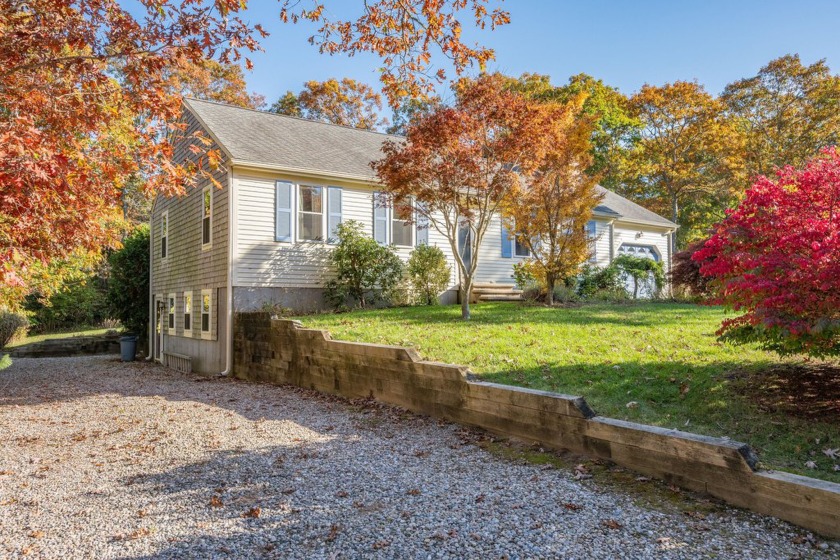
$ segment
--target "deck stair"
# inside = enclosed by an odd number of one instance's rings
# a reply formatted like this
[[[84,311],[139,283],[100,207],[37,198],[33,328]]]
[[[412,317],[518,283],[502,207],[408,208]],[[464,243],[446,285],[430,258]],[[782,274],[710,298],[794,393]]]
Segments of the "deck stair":
[[[481,283],[477,283],[473,285],[472,298],[472,302],[505,301],[517,301],[521,300],[522,291],[516,288],[515,284]]]

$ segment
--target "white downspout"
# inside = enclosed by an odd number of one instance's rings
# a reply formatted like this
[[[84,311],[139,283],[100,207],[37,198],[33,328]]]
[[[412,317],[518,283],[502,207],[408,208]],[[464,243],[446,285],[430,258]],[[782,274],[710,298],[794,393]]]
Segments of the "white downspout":
[[[144,360],[148,362],[153,360],[154,354],[154,346],[155,342],[154,335],[155,303],[153,293],[153,260],[154,240],[153,236],[154,210],[156,205],[157,197],[155,197],[149,219],[150,234],[149,249],[149,324],[148,331],[149,351],[148,355]]]
[[[229,167],[228,172],[228,252],[227,275],[227,304],[226,313],[227,317],[226,326],[226,341],[227,345],[225,361],[226,365],[225,370],[218,375],[225,377],[232,373],[233,359],[233,278],[235,246],[235,233],[237,225],[237,200],[233,190],[232,173],[233,175],[232,165],[228,162]]]

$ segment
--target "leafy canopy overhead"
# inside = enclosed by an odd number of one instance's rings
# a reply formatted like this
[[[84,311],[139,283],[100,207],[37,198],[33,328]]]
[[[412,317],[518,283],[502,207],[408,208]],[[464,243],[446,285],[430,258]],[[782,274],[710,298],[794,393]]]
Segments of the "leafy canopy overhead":
[[[772,175],[776,169],[786,165],[801,166],[822,148],[840,143],[840,77],[832,74],[824,59],[807,66],[802,64],[798,55],[787,55],[767,63],[755,76],[737,81],[727,86],[722,95],[727,111],[745,138],[745,158],[748,178],[752,179],[758,175]]]
[[[724,116],[721,103],[695,82],[675,82],[661,86],[644,85],[630,100],[630,113],[641,123],[640,138],[625,155],[623,190],[645,201],[647,206],[663,215],[669,215],[673,221],[686,226],[685,211],[688,204],[698,199],[718,198],[728,201],[729,189],[733,187],[732,175],[738,170],[739,139]],[[702,225],[696,228],[683,227],[678,232],[682,239],[703,234]]]
[[[376,129],[387,124],[387,119],[381,118],[378,113],[382,108],[381,96],[368,85],[349,78],[340,80],[330,79],[323,82],[309,81],[304,84],[304,89],[296,95],[290,90],[271,106],[271,111],[276,113],[362,129]]]
[[[586,225],[601,198],[594,190],[598,179],[585,171],[593,162],[590,144],[595,118],[583,115],[585,93],[566,103],[553,102],[542,107],[550,115],[543,133],[549,141],[543,160],[534,172],[524,175],[523,180],[512,189],[505,201],[503,211],[507,228],[519,243],[527,247],[530,255],[527,265],[528,270],[546,289],[548,305],[553,303],[555,284],[576,274],[580,266],[592,253]]]
[[[25,286],[33,263],[49,261],[77,249],[94,251],[119,245],[119,203],[128,177],[142,177],[147,192],[176,196],[208,176],[220,156],[209,151],[209,140],[198,135],[185,139],[205,161],[197,164],[173,160],[173,145],[185,131],[178,123],[182,92],[251,106],[257,102],[219,85],[219,80],[233,82],[240,78],[231,63],[252,67],[246,55],[259,48],[258,39],[266,34],[260,25],[247,23],[241,15],[248,4],[243,0],[142,0],[131,14],[116,0],[18,0],[0,1],[0,282],[3,286]],[[372,52],[384,58],[383,86],[394,106],[401,95],[427,90],[445,75],[430,72],[433,52],[449,59],[458,74],[475,62],[482,66],[494,55],[490,49],[464,45],[458,15],[468,10],[477,27],[494,27],[508,22],[507,12],[487,7],[488,0],[381,0],[357,3],[361,14],[351,22],[331,19],[324,3],[315,1],[279,0],[283,20],[308,21],[321,25],[312,40],[326,54]]]
[[[549,106],[535,102],[507,87],[507,78],[498,74],[480,76],[474,80],[463,79],[454,85],[456,100],[453,106],[436,106],[416,116],[408,125],[406,142],[387,141],[383,146],[384,158],[372,165],[397,207],[415,207],[418,215],[448,240],[461,276],[462,316],[469,319],[469,297],[479,258],[478,251],[491,220],[496,217],[504,200],[518,184],[521,176],[532,173],[539,168],[551,145],[550,124],[558,115]]]

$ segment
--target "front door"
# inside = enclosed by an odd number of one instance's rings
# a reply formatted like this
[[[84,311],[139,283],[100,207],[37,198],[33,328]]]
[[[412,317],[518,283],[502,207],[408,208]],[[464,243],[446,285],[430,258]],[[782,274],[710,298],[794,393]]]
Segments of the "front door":
[[[166,316],[164,312],[164,301],[157,301],[156,307],[155,326],[155,331],[153,343],[154,347],[154,358],[158,361],[162,361],[163,339],[163,321]]]

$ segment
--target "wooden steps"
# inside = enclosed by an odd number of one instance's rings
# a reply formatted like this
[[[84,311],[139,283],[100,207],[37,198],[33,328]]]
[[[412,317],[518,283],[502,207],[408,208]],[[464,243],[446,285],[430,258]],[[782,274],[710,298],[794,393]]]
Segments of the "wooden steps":
[[[495,301],[520,301],[522,292],[513,284],[477,283],[473,285],[471,303]]]

